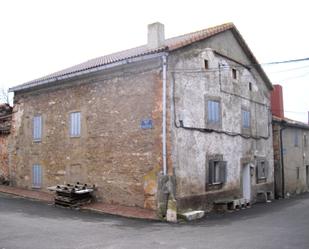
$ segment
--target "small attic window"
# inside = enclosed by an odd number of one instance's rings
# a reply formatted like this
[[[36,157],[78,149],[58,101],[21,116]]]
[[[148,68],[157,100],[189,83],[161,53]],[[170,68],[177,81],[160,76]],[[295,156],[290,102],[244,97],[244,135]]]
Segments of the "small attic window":
[[[234,67],[232,70],[232,77],[235,81],[237,78],[237,71]]]
[[[252,84],[253,83],[249,82],[249,91],[252,91]]]
[[[204,62],[204,67],[205,69],[209,69],[209,64],[208,60],[205,59]]]

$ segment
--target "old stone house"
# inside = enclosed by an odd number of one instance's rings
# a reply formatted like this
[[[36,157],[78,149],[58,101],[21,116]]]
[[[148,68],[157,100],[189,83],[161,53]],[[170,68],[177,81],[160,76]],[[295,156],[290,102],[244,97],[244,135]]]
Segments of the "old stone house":
[[[11,128],[12,111],[12,107],[8,104],[4,103],[0,105],[0,184],[6,184],[8,180],[9,176],[8,146],[8,140]]]
[[[270,94],[272,85],[242,37],[234,25],[229,23],[165,40],[163,24],[155,23],[148,26],[148,41],[146,45],[97,58],[36,80],[9,89],[15,93],[14,104],[14,119],[10,156],[12,182],[18,186],[46,191],[47,186],[75,181],[88,182],[97,186],[97,196],[103,202],[142,207],[157,210],[160,215],[165,216],[167,206],[175,212],[194,208],[210,209],[216,200],[224,198],[236,199],[241,198],[253,203],[259,193],[267,193],[270,198],[273,191],[273,166],[272,135],[270,113]]]
[[[292,120],[284,117],[283,101],[282,92],[282,87],[279,85],[274,85],[274,90],[272,96],[273,129],[274,162],[275,188],[275,198],[284,198],[294,194],[298,194],[309,190],[309,147],[308,143],[309,135],[309,125],[304,123]]]

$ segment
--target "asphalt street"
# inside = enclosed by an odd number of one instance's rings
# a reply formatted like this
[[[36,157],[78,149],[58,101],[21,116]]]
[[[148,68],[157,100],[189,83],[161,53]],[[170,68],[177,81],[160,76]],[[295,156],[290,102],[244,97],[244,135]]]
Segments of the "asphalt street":
[[[172,224],[167,223],[124,218],[81,211],[58,208],[48,204],[3,194],[0,194],[0,249],[115,249],[146,248],[153,249],[160,248],[196,249],[194,248],[214,249],[309,249],[309,194],[304,194],[290,199],[273,201],[272,203],[256,204],[252,208],[225,214],[216,214],[208,215],[201,220],[188,223]]]

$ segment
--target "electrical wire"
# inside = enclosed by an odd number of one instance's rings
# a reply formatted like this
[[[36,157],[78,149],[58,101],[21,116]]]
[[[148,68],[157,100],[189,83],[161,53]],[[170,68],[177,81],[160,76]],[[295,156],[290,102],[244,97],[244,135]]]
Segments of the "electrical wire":
[[[293,71],[302,69],[307,68],[309,68],[309,65],[305,65],[307,66],[298,67],[284,70],[269,72],[268,73],[268,74],[272,74],[281,73]]]

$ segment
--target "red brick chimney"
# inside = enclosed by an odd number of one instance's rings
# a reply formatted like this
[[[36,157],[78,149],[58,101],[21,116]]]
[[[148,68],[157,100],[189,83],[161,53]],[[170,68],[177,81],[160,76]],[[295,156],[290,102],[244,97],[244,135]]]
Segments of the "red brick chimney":
[[[274,88],[271,95],[271,110],[273,115],[278,117],[280,118],[284,118],[284,112],[283,101],[283,97],[282,86],[280,85],[273,85]]]

